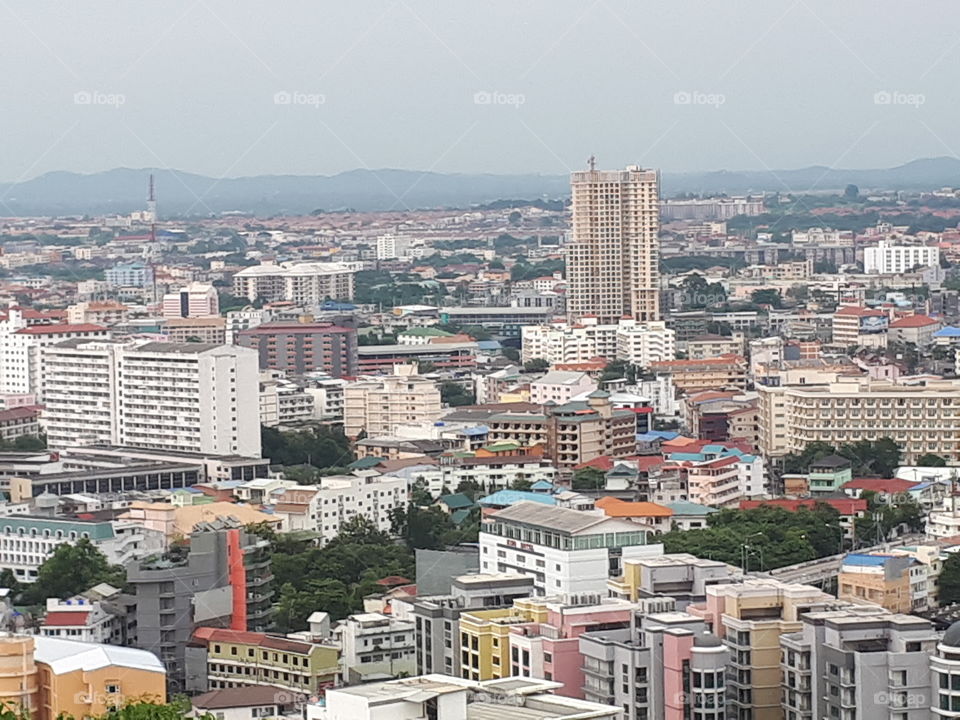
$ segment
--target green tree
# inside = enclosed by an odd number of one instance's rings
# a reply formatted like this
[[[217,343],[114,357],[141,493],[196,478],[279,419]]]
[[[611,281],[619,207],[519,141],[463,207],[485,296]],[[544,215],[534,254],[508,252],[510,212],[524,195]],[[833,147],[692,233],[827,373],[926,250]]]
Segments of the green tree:
[[[606,484],[605,474],[599,469],[592,467],[586,467],[575,471],[572,480],[572,490],[601,490],[605,488]]]
[[[262,454],[276,464],[287,466],[310,465],[319,468],[340,467],[352,462],[355,458],[348,441],[343,433],[342,428],[325,425],[320,425],[306,430],[282,431],[265,426],[261,427]]]
[[[751,294],[751,302],[757,305],[769,305],[774,308],[778,308],[782,307],[782,298],[779,291],[771,288],[754,290]]]
[[[53,553],[40,566],[36,581],[29,586],[24,593],[24,600],[29,605],[43,602],[48,598],[67,598],[83,592],[100,583],[106,583],[120,588],[127,582],[123,567],[110,565],[106,557],[86,538],[81,538],[76,544],[63,543],[57,546]]]
[[[853,184],[848,184],[845,188],[843,194],[844,199],[851,200],[855,200],[859,198],[859,189],[857,185]]]
[[[542,372],[548,370],[550,366],[549,362],[541,358],[535,358],[524,363],[524,372]]]
[[[463,385],[457,382],[446,381],[441,384],[441,401],[451,407],[455,407],[475,404],[476,400],[475,393],[471,390],[466,389]]]
[[[917,458],[917,465],[924,467],[943,467],[947,466],[947,460],[940,456],[932,453],[926,453]]]
[[[521,357],[520,352],[518,349],[510,347],[504,347],[500,350],[505,357],[512,362],[519,362]]]
[[[939,578],[939,592],[938,601],[940,606],[948,605],[960,602],[960,553],[951,553],[944,562],[942,568]]]

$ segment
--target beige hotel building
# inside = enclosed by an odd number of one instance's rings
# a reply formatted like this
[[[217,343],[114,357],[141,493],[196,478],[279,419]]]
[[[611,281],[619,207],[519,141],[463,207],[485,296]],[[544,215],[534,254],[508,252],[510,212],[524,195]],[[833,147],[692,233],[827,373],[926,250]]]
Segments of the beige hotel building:
[[[573,173],[571,177],[572,207],[571,236],[566,245],[567,261],[567,308],[570,320],[575,321],[587,316],[596,316],[599,324],[613,324],[626,317],[642,322],[659,320],[659,172],[632,166],[616,171],[600,171],[593,169]]]

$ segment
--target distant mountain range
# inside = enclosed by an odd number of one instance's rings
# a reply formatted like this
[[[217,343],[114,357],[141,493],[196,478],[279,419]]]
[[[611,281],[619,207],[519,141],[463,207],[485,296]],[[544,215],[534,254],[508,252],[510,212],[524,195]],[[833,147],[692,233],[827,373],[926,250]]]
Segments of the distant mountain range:
[[[551,199],[569,196],[569,178],[565,175],[541,175],[449,174],[403,170],[354,170],[330,176],[267,175],[220,179],[173,170],[120,168],[92,174],[51,172],[17,184],[0,182],[0,215],[58,215],[124,213],[144,208],[149,173],[155,174],[161,218],[238,211],[258,215],[295,214],[351,208],[358,210],[455,207],[461,208],[502,199]],[[894,168],[857,170],[819,167],[770,171],[721,171],[690,173],[662,173],[664,197],[686,192],[739,194],[777,191],[838,190],[852,183],[864,189],[927,190],[960,185],[960,160],[948,156],[917,160]]]

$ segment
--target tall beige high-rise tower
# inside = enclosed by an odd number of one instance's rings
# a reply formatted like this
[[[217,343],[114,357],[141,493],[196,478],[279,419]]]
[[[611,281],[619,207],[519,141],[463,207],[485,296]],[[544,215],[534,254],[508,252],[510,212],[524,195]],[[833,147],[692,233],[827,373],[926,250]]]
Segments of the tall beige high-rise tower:
[[[593,169],[592,157],[590,170],[573,172],[571,176],[572,202],[572,233],[567,245],[567,310],[571,321],[590,315],[597,317],[600,323],[614,323],[625,316],[641,321],[659,320],[659,172],[630,165],[623,171],[600,171]]]

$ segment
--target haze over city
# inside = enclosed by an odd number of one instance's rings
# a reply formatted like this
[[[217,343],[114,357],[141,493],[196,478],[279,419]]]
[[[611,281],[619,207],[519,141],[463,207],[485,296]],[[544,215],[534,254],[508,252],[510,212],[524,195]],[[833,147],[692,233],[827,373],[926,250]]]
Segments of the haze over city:
[[[622,0],[449,3],[415,0],[332,3],[289,1],[269,5],[235,0],[172,0],[161,3],[96,2],[77,4],[8,2],[0,6],[0,40],[5,48],[0,85],[6,100],[0,112],[0,181],[13,182],[58,169],[87,173],[118,167],[166,167],[218,177],[264,174],[330,174],[357,168],[393,168],[468,173],[564,173],[582,166],[588,150],[611,166],[633,161],[672,172],[826,166],[881,169],[925,157],[953,155],[960,142],[954,120],[960,108],[954,73],[960,53],[960,7],[948,0],[917,3],[811,0],[760,2],[626,2]]]

